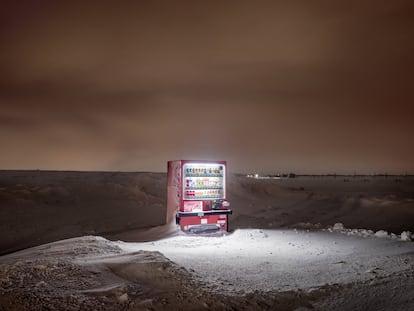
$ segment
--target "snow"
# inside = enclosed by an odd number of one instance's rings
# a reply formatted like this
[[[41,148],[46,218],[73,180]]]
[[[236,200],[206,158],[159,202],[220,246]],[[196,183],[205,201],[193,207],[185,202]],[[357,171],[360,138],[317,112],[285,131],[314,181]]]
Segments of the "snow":
[[[264,291],[271,290],[304,290],[329,284],[358,282],[368,280],[378,276],[405,271],[411,267],[411,256],[406,257],[410,260],[406,263],[401,263],[401,259],[405,253],[414,251],[414,245],[391,240],[386,240],[374,238],[365,239],[360,236],[348,237],[335,233],[295,230],[237,230],[231,234],[221,237],[178,236],[147,243],[127,243],[119,242],[118,246],[129,253],[138,250],[159,251],[176,263],[194,272],[202,280],[206,282],[206,286],[226,293],[241,292],[246,293],[258,290]],[[371,273],[373,269],[377,271],[375,275]]]
[[[267,302],[276,293],[303,293],[308,300],[315,296],[337,295],[338,284],[363,284],[364,291],[366,284],[379,284],[379,289],[391,285],[395,291],[401,287],[395,285],[402,275],[409,283],[413,283],[414,244],[391,238],[380,238],[373,234],[366,236],[362,234],[350,235],[332,231],[242,229],[223,236],[196,236],[180,234],[156,241],[140,243],[130,243],[119,241],[110,241],[101,237],[89,236],[64,240],[24,250],[0,257],[0,283],[3,294],[19,292],[22,287],[30,288],[30,295],[16,298],[28,301],[35,296],[42,300],[42,305],[52,309],[61,306],[69,308],[82,301],[86,308],[93,309],[104,304],[106,309],[115,309],[122,305],[131,307],[141,304],[162,309],[153,290],[170,293],[164,299],[171,301],[175,288],[180,288],[180,292],[190,292],[196,287],[200,293],[221,297],[221,301],[228,299],[245,299],[250,294]],[[327,307],[331,305],[338,306],[329,299],[320,299],[316,303]],[[201,305],[211,306],[211,297],[204,301],[200,295],[197,299]],[[385,286],[382,280],[392,280]],[[414,306],[414,300],[409,305]]]
[[[414,310],[414,245],[412,238],[414,184],[409,178],[397,183],[388,179],[352,180],[344,184],[341,179],[325,179],[259,180],[231,177],[229,181],[234,212],[230,220],[232,232],[224,235],[197,236],[180,233],[174,223],[155,227],[164,217],[165,176],[156,174],[88,173],[40,173],[7,172],[7,180],[0,179],[0,201],[4,204],[0,210],[1,250],[5,255],[0,256],[0,310],[243,310]]]
[[[337,223],[333,226],[328,228],[327,231],[332,232],[337,232],[348,235],[351,235],[363,237],[370,237],[374,236],[380,238],[384,238],[399,239],[402,241],[412,241],[412,233],[409,231],[403,231],[400,236],[394,233],[389,233],[385,230],[379,230],[375,232],[373,230],[363,229],[348,229],[341,223]]]
[[[404,241],[412,241],[412,233],[409,231],[403,231],[401,234],[401,240]]]
[[[375,232],[375,236],[381,238],[385,238],[389,237],[389,235],[387,231],[383,230],[377,230],[379,231]]]
[[[345,229],[344,225],[341,223],[335,223],[332,229],[335,231],[340,231]]]

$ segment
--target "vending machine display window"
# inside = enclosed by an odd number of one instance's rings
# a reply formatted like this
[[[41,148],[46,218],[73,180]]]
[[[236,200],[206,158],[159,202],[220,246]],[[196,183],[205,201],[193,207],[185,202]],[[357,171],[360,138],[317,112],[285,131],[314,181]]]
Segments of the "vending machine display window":
[[[225,196],[225,165],[217,164],[189,163],[183,164],[183,198],[186,200],[215,199],[223,199]]]

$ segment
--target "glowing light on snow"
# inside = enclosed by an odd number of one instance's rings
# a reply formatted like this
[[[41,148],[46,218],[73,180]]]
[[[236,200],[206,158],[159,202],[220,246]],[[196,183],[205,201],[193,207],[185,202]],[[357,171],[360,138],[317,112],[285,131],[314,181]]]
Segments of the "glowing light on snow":
[[[329,272],[330,268],[327,262],[333,253],[337,257],[336,261],[340,261],[342,257],[352,253],[352,243],[341,243],[341,247],[321,235],[304,231],[288,230],[271,230],[238,230],[231,234],[219,237],[215,236],[201,236],[181,235],[157,241],[145,243],[120,243],[119,246],[126,251],[135,252],[140,250],[159,251],[171,260],[188,269],[194,270],[197,274],[209,282],[214,283],[222,279],[231,280],[232,285],[228,289],[236,287],[247,291],[254,290],[256,286],[261,286],[266,282],[277,283],[277,288],[282,289],[290,288],[288,284],[293,284],[288,279],[294,271],[296,279],[299,270],[306,270],[306,274],[313,273],[316,280],[320,279],[323,284],[323,274],[321,270]]]

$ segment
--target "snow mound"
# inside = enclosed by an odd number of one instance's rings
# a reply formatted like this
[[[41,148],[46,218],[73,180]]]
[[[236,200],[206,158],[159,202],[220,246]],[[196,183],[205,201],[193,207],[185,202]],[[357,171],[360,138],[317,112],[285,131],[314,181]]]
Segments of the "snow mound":
[[[375,236],[381,238],[388,238],[389,236],[388,232],[384,230],[380,230],[376,232],[375,231]]]
[[[409,231],[403,231],[401,234],[401,240],[404,241],[412,241],[412,233]]]
[[[349,229],[345,227],[342,223],[335,223],[333,227],[328,227],[327,231],[332,232],[336,232],[348,235],[349,236],[357,236],[366,238],[371,237],[381,238],[400,239],[403,241],[412,241],[412,233],[409,231],[403,231],[400,236],[394,233],[389,233],[384,230],[379,230],[375,232],[373,230],[365,229]]]
[[[348,235],[349,236],[369,237],[371,237],[374,235],[374,231],[366,229],[348,229],[341,223],[335,223],[333,227],[329,227],[327,230],[327,231],[332,232],[336,232]]]
[[[335,223],[332,229],[334,230],[332,231],[340,231],[345,229],[344,225],[341,223]]]
[[[277,305],[282,310],[309,305],[308,299],[301,292],[269,293],[256,291],[249,294],[232,292],[232,296],[226,296],[213,290],[225,281],[216,282],[213,287],[207,288],[194,279],[192,274],[185,268],[173,262],[158,251],[147,251],[139,249],[131,252],[119,251],[118,245],[122,242],[113,242],[97,237],[83,237],[48,244],[0,257],[0,310],[109,310],[238,310],[243,309],[254,310],[263,309],[263,305],[269,309]],[[263,231],[248,232],[245,238],[264,238]],[[218,240],[214,238],[198,237],[203,242]],[[195,237],[190,237],[187,243],[196,242]],[[183,237],[176,237],[181,243]],[[203,246],[196,243],[197,247]],[[88,249],[88,254],[83,253]]]
[[[0,309],[7,305],[7,310],[80,310],[120,310],[126,307],[130,308],[135,305],[138,310],[155,307],[159,309],[163,299],[174,300],[183,300],[178,295],[184,292],[188,295],[194,287],[190,274],[183,268],[174,263],[157,251],[137,251],[129,254],[121,251],[116,242],[112,242],[100,237],[87,236],[50,243],[1,257],[0,264]],[[197,298],[195,294],[192,302],[197,308]],[[158,294],[154,297],[154,293],[165,293],[165,296]]]

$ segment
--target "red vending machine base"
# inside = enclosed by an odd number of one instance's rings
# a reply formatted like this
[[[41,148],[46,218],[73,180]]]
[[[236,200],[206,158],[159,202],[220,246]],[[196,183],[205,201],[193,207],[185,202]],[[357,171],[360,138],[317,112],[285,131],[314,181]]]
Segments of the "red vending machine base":
[[[223,233],[228,231],[228,215],[232,212],[230,211],[222,214],[214,213],[216,214],[200,213],[178,213],[176,219],[177,224],[179,224],[182,231],[189,233],[212,233],[216,232]]]

